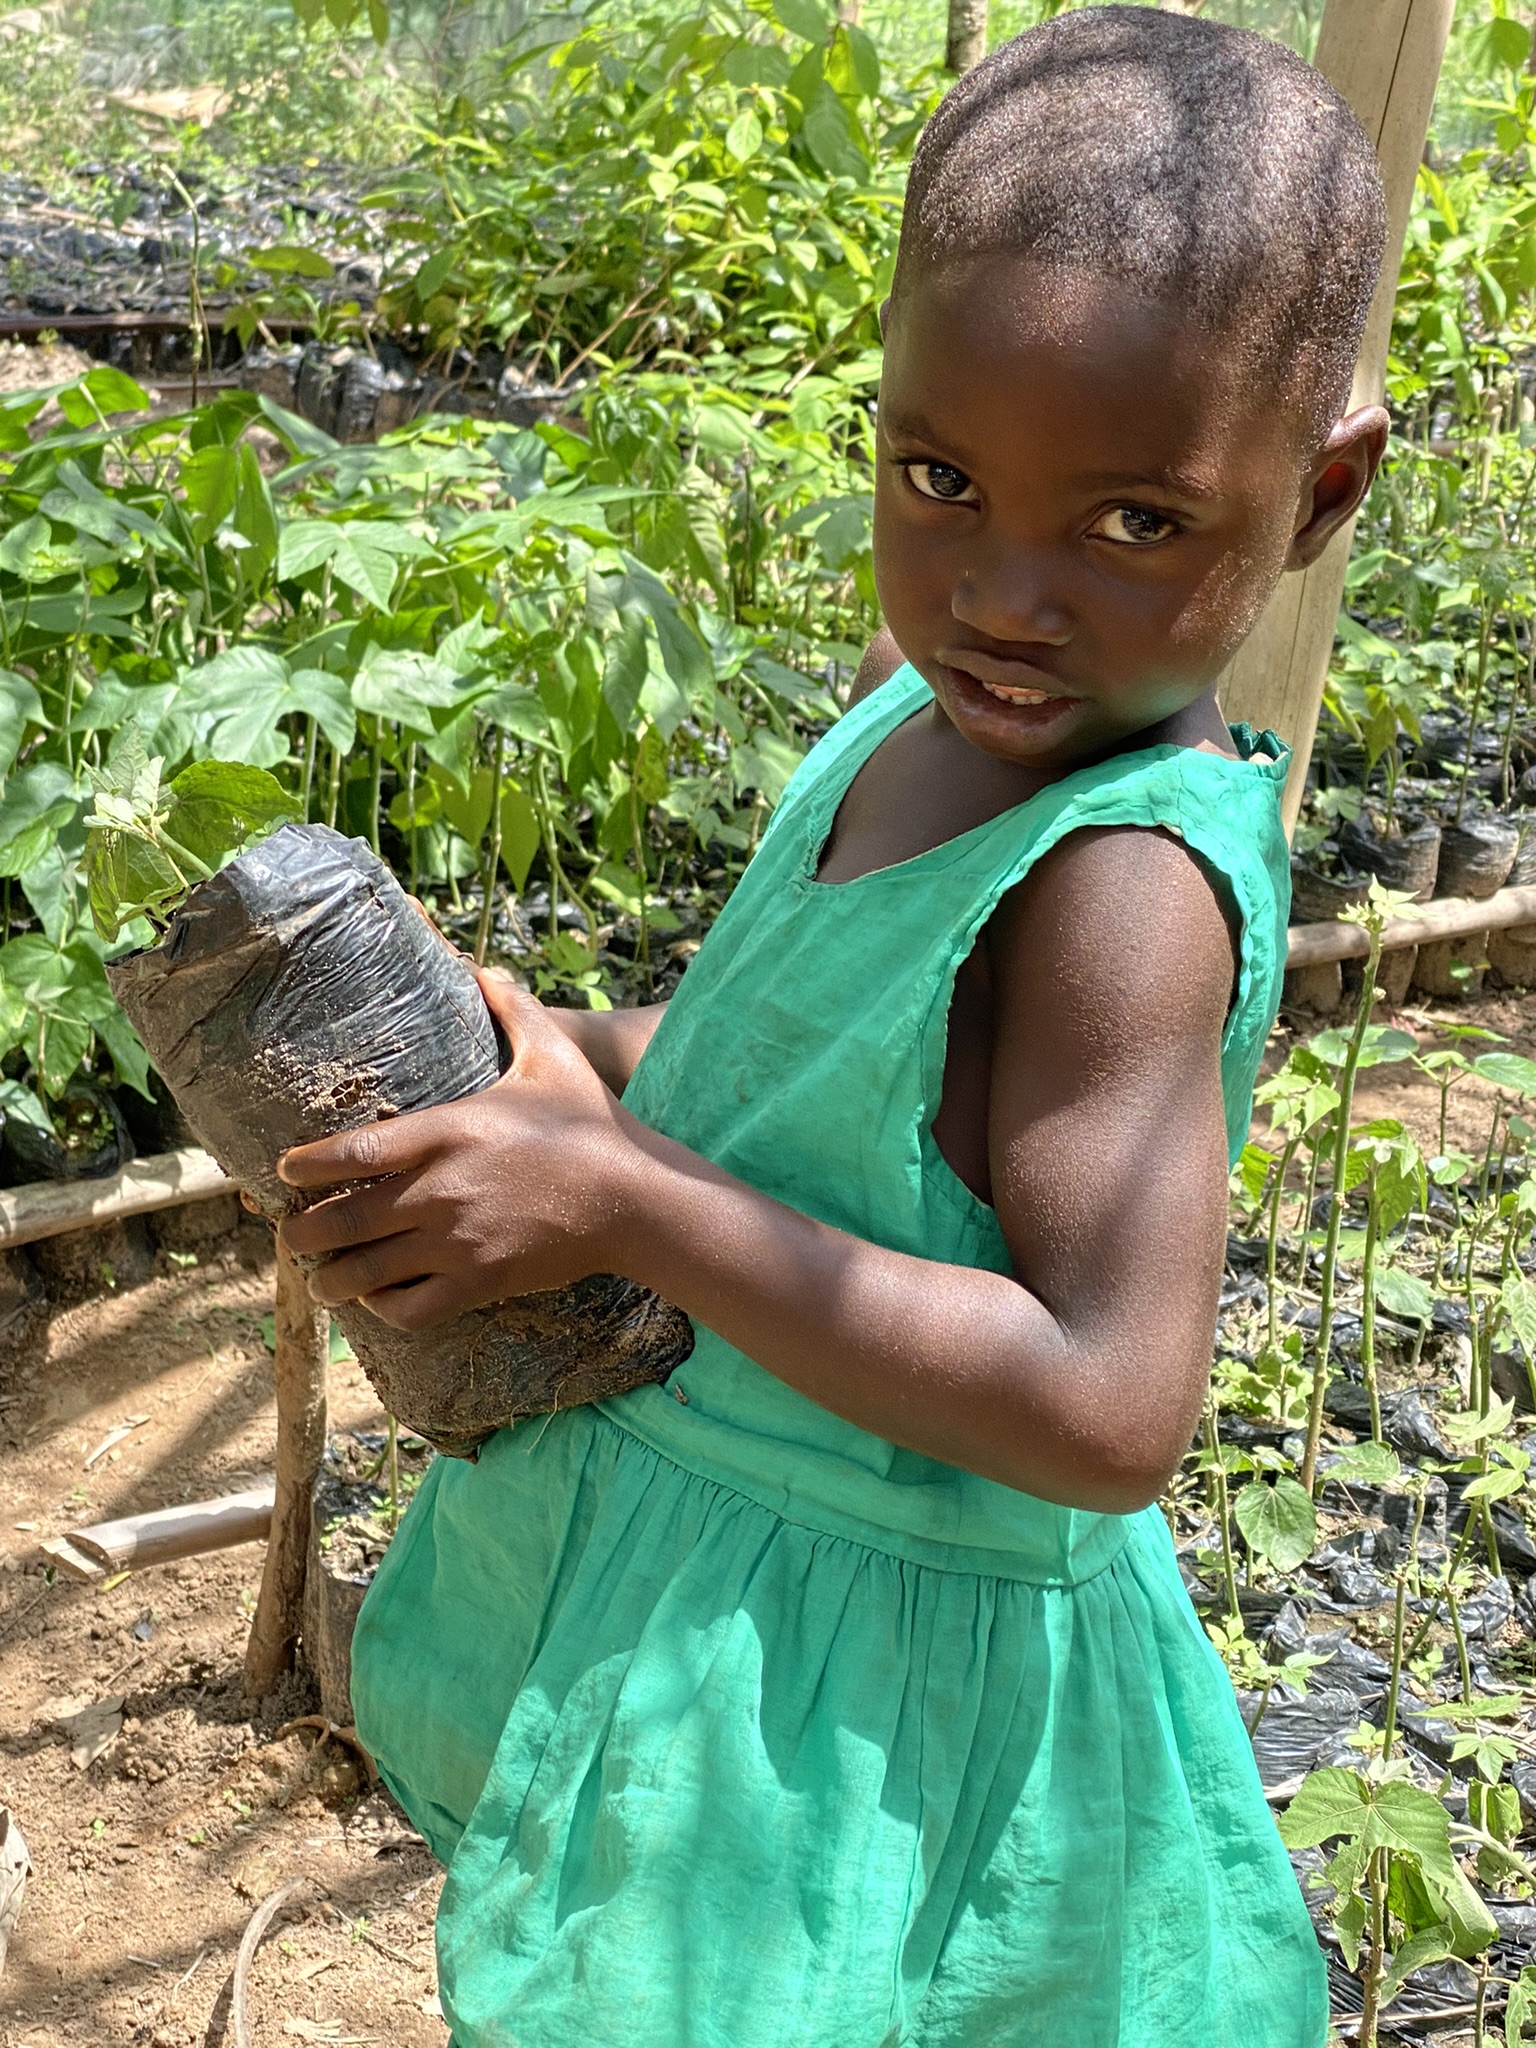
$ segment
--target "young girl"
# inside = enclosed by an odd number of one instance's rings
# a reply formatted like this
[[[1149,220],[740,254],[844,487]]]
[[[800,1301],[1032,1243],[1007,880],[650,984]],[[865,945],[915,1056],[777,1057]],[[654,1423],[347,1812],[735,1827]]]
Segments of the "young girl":
[[[876,573],[891,638],[872,649],[864,696],[804,763],[745,876],[670,1006],[609,1016],[548,1013],[497,975],[483,980],[516,1062],[488,1094],[290,1153],[286,1177],[321,1201],[283,1227],[326,1301],[360,1298],[402,1328],[605,1269],[654,1287],[694,1317],[698,1347],[669,1383],[501,1433],[474,1463],[435,1464],[366,1601],[353,1654],[357,1722],[387,1781],[449,1868],[439,1921],[441,1999],[462,2048],[1316,2048],[1326,2033],[1325,1979],[1302,1900],[1265,1806],[1229,1684],[1184,1595],[1157,1499],[1201,1408],[1223,1256],[1228,1154],[1240,1145],[1283,965],[1287,890],[1279,744],[1224,727],[1213,686],[1283,570],[1308,563],[1359,504],[1385,440],[1379,408],[1340,417],[1384,234],[1373,155],[1344,104],[1279,45],[1164,11],[1113,8],[1068,14],[1002,48],[949,94],[918,147],[888,321],[875,514]]]

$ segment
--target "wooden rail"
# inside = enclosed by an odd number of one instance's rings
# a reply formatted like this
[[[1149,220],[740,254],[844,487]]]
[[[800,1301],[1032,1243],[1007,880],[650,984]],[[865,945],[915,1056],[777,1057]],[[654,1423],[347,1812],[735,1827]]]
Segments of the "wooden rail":
[[[121,1218],[235,1192],[234,1185],[207,1153],[195,1147],[140,1158],[115,1174],[102,1178],[34,1183],[0,1191],[0,1249],[22,1245],[66,1232],[89,1228]]]
[[[1536,925],[1536,886],[1506,888],[1484,899],[1443,898],[1417,908],[1412,914],[1389,922],[1384,933],[1384,951],[1523,925]],[[1287,965],[1293,969],[1368,955],[1369,941],[1364,928],[1351,922],[1332,921],[1290,928]]]

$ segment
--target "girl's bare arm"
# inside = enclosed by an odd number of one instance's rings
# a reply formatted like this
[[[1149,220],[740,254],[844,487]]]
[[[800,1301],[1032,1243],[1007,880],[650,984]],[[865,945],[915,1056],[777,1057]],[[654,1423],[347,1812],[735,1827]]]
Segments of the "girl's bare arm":
[[[328,1139],[286,1155],[284,1177],[311,1192],[381,1174],[396,1178],[326,1200],[281,1226],[295,1252],[333,1255],[311,1284],[323,1301],[360,1298],[400,1328],[425,1328],[464,1308],[608,1269],[653,1287],[815,1401],[884,1438],[1062,1504],[1128,1512],[1155,1498],[1190,1440],[1208,1370],[1224,1242],[1227,1179],[1218,1051],[1233,978],[1230,936],[1211,886],[1188,852],[1162,834],[1132,830],[1077,833],[1046,857],[999,911],[991,935],[997,1011],[989,1131],[996,1208],[1017,1277],[941,1264],[877,1247],[790,1210],[629,1117],[549,1014],[504,981],[485,985],[518,1052],[512,1072],[483,1096]]]
[[[581,1053],[612,1094],[621,1097],[667,1006],[663,1003],[633,1008],[604,1011],[549,1008],[544,1013]]]

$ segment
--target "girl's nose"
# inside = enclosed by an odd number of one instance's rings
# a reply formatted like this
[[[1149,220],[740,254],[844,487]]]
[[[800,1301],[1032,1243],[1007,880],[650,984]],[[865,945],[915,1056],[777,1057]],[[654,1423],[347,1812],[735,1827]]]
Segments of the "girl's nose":
[[[1066,645],[1073,637],[1075,622],[1069,607],[1050,588],[1049,573],[1044,564],[1015,562],[968,569],[959,579],[952,594],[951,609],[954,619],[997,642]]]

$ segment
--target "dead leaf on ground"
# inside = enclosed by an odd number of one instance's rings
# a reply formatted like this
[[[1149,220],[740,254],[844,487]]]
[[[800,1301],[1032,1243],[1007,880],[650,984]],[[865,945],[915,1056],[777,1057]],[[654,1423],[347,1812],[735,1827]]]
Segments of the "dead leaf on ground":
[[[176,125],[191,121],[206,129],[229,108],[232,102],[231,95],[218,85],[206,83],[199,86],[152,93],[113,92],[106,95],[109,102],[125,111]]]
[[[84,1469],[88,1470],[105,1455],[150,1421],[148,1414],[127,1417],[124,1422],[114,1427],[95,1447],[84,1460]]]
[[[111,1696],[76,1706],[69,1712],[55,1711],[52,1717],[54,1724],[70,1743],[70,1761],[75,1768],[83,1770],[103,1754],[115,1739],[123,1725],[124,1696]]]
[[[27,1881],[32,1873],[27,1847],[10,1808],[0,1807],[0,1976],[3,1974],[9,1941],[23,1906]]]
[[[316,2022],[301,2018],[288,2018],[284,2024],[284,2032],[313,2043],[333,2044],[333,2048],[344,2048],[344,2044],[356,2044],[374,2041],[377,2037],[345,2034],[340,2031],[342,2024],[338,2019]]]

